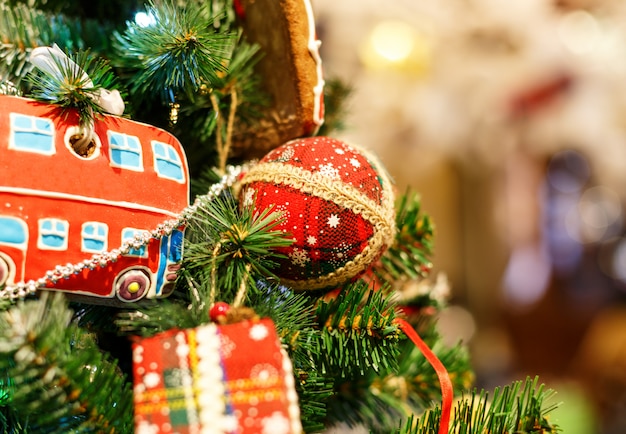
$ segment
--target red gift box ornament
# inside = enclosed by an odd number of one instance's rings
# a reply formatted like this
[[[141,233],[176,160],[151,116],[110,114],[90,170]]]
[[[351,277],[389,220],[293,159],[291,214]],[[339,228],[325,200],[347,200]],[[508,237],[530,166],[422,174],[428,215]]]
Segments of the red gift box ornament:
[[[384,251],[393,242],[395,234],[395,212],[392,184],[385,170],[375,157],[364,150],[329,137],[312,137],[290,141],[270,152],[245,174],[242,180],[241,203],[245,206],[253,206],[255,210],[271,209],[280,212],[281,219],[277,227],[294,240],[291,245],[277,250],[285,259],[278,259],[279,267],[275,272],[283,284],[297,290],[312,290],[338,286],[363,273]]]
[[[297,434],[302,432],[298,402],[290,359],[282,348],[271,319],[262,319],[220,326],[213,323],[186,330],[170,330],[136,342],[133,347],[135,420],[136,434],[179,433]]]

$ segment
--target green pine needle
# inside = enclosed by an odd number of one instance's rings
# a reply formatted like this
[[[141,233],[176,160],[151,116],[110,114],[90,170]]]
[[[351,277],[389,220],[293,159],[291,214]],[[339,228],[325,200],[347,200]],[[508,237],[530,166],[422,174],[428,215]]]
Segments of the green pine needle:
[[[51,20],[50,16],[38,10],[22,4],[15,4],[11,5],[4,1],[0,5],[0,33],[3,39],[0,49],[0,77],[8,79],[17,84],[33,68],[29,61],[30,49],[40,46],[51,45],[54,41],[53,35],[63,24],[63,19]]]
[[[317,314],[321,333],[319,344],[313,355],[320,367],[321,372],[330,373],[341,378],[360,377],[370,370],[385,372],[396,369],[396,358],[398,354],[398,328],[393,323],[395,312],[389,297],[382,291],[372,291],[365,282],[358,281],[343,288],[337,296],[329,301],[320,301],[317,310]]]
[[[67,306],[64,296],[59,293],[52,294],[44,293],[39,300],[31,300],[19,303],[13,308],[0,314],[0,371],[3,375],[3,384],[7,384],[7,378],[13,382],[8,389],[10,407],[14,417],[20,420],[29,433],[86,433],[90,432],[125,433],[132,431],[132,391],[121,374],[117,370],[117,366],[104,356],[91,335],[71,322],[73,313]]]
[[[528,378],[524,381],[518,381],[504,387],[495,389],[490,399],[488,392],[474,390],[470,396],[463,397],[456,405],[451,420],[449,434],[554,434],[561,431],[559,427],[550,423],[549,418],[549,413],[558,407],[558,404],[549,402],[555,395],[555,391],[548,389],[536,378]],[[440,407],[428,411],[418,418],[413,416],[399,429],[394,432],[397,434],[426,434],[437,433],[440,419]]]
[[[219,197],[202,202],[194,216],[190,219],[188,229],[188,239],[183,260],[183,268],[189,272],[194,287],[199,293],[202,301],[207,301],[209,292],[213,290],[217,296],[217,300],[231,303],[242,282],[247,280],[251,290],[255,290],[257,279],[261,277],[273,277],[271,270],[276,266],[276,248],[290,245],[292,241],[286,238],[281,231],[274,229],[280,222],[280,214],[269,210],[256,213],[249,207],[240,208],[233,197]]]
[[[141,98],[150,99],[153,94],[159,94],[163,102],[172,103],[176,101],[177,94],[181,92],[193,100],[194,96],[203,86],[212,87],[226,71],[236,39],[236,35],[214,27],[214,17],[207,18],[207,14],[202,5],[195,2],[189,2],[182,8],[169,1],[157,2],[149,1],[145,12],[154,19],[154,25],[142,26],[134,22],[128,22],[125,34],[116,33],[115,46],[118,56],[134,65],[137,69],[131,91]]]
[[[434,229],[430,217],[421,213],[421,200],[418,194],[411,192],[407,192],[400,199],[397,205],[396,218],[397,231],[395,242],[381,257],[380,264],[373,269],[374,273],[384,282],[391,283],[400,279],[421,279],[428,275],[432,267],[431,258],[433,248],[432,243]]]

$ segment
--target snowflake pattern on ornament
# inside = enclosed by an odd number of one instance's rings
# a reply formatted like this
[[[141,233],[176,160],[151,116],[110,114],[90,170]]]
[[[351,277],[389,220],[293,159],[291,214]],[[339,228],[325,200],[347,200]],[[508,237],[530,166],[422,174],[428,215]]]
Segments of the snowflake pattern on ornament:
[[[256,365],[251,369],[250,374],[250,378],[255,379],[262,381],[267,381],[274,377],[274,378],[279,375],[278,371],[273,365],[266,363]]]
[[[337,228],[340,222],[340,218],[335,214],[331,214],[327,221],[328,226],[329,226],[332,228]]]
[[[306,265],[310,260],[306,251],[296,248],[294,248],[292,252],[289,255],[290,260],[291,258],[291,263],[296,266],[305,267]]]
[[[285,147],[285,148],[280,154],[275,161],[278,162],[286,162],[292,159],[295,153],[295,150],[291,147]]]
[[[159,374],[155,372],[148,372],[143,378],[143,382],[147,389],[148,388],[152,388],[157,387],[160,383],[161,378]]]
[[[228,336],[224,335],[220,335],[220,344],[221,342],[220,350],[224,358],[229,358],[231,354],[236,348],[236,346]]]
[[[334,167],[332,163],[327,163],[329,164],[320,165],[319,168],[319,173],[322,175],[331,179],[339,179],[339,171],[338,169]]]

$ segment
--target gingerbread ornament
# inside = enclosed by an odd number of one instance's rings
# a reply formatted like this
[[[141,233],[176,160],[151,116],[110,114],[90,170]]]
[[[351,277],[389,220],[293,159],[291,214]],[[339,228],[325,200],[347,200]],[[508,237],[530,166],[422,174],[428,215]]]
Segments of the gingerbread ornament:
[[[322,63],[319,53],[320,42],[316,36],[314,17],[311,5],[309,0],[241,0],[236,2],[236,10],[241,20],[245,36],[249,41],[260,45],[262,57],[257,66],[257,74],[261,77],[263,89],[271,96],[271,106],[266,112],[265,116],[252,125],[239,127],[233,137],[233,154],[249,157],[259,157],[289,140],[296,138],[314,135],[322,124],[324,116]]]

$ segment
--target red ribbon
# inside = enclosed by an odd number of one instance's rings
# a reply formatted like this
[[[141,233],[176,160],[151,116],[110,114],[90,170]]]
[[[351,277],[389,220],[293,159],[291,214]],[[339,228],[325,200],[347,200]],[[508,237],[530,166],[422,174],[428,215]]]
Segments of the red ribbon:
[[[245,9],[243,5],[241,4],[241,0],[234,0],[233,5],[236,13],[240,19],[245,19]]]
[[[418,348],[433,367],[439,379],[442,394],[441,417],[438,434],[448,434],[448,430],[451,411],[453,398],[453,387],[448,373],[445,367],[437,357],[408,322],[403,319],[397,318],[392,321],[397,325]]]

